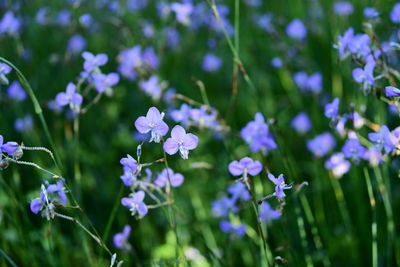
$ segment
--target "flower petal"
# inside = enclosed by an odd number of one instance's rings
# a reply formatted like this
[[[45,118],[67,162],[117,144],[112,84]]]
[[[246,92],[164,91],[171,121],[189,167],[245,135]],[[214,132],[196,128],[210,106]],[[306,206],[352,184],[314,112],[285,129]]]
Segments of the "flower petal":
[[[176,140],[182,140],[184,139],[186,135],[186,131],[185,130],[182,126],[178,125],[174,126],[174,127],[171,132],[171,137]]]
[[[198,137],[196,135],[189,133],[190,134],[186,134],[186,135],[183,139],[183,145],[186,149],[191,150],[192,150],[198,146]]]
[[[236,160],[232,162],[231,162],[228,167],[229,172],[234,176],[239,176],[243,174],[244,168],[242,164],[241,164]]]
[[[147,133],[152,129],[149,126],[149,121],[146,117],[142,116],[140,116],[135,122],[135,126],[138,131],[143,134]]]
[[[171,138],[168,138],[165,142],[163,146],[164,151],[170,155],[177,153],[179,146],[177,142]]]

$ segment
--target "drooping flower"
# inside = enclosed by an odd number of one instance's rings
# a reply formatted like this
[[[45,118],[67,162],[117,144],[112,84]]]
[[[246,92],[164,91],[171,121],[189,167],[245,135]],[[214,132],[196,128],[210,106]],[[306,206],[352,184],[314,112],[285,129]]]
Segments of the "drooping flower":
[[[113,238],[113,242],[115,247],[121,249],[125,248],[127,249],[130,247],[127,241],[129,237],[131,232],[131,228],[129,225],[125,225],[122,232],[120,233],[115,234]]]
[[[280,174],[277,179],[273,174],[269,173],[268,172],[268,177],[270,181],[272,181],[275,185],[275,191],[273,195],[277,197],[277,199],[282,200],[285,196],[284,190],[290,189],[293,187],[291,186],[286,184],[284,178],[283,174]]]
[[[182,174],[178,173],[174,173],[172,169],[168,168],[169,169],[164,169],[162,172],[157,175],[155,180],[154,183],[156,185],[159,187],[165,187],[169,180],[170,185],[173,187],[178,187],[182,185],[184,181],[184,177]]]
[[[135,122],[135,126],[138,131],[143,134],[149,133],[150,131],[151,135],[151,138],[149,142],[152,142],[159,143],[162,137],[166,135],[169,129],[168,125],[163,121],[163,117],[164,117],[163,113],[160,113],[158,109],[155,107],[151,107],[148,111],[146,117],[142,116],[139,117]]]
[[[388,97],[400,97],[400,89],[397,88],[392,86],[389,86],[385,87],[385,95]]]
[[[373,133],[369,133],[368,135],[368,139],[373,142],[374,142],[376,147],[379,148],[383,148],[386,153],[390,153],[394,150],[394,145],[391,138],[391,134],[387,126],[386,125],[382,125],[379,131],[380,132]]]
[[[121,199],[121,201],[122,205],[130,209],[132,216],[136,215],[137,213],[139,216],[139,218],[143,217],[148,213],[148,209],[145,203],[143,202],[145,197],[145,192],[143,191],[139,191],[135,193],[130,194],[133,196],[129,197],[125,197]]]
[[[23,132],[31,130],[33,126],[33,120],[31,115],[26,115],[25,117],[16,119],[14,123],[14,127],[17,132]]]
[[[270,221],[279,219],[281,216],[281,212],[278,210],[274,210],[271,206],[267,201],[265,201],[261,204],[260,209],[260,217],[261,221],[265,221],[269,222]]]
[[[168,138],[165,142],[163,147],[165,152],[169,154],[169,155],[173,155],[179,151],[180,155],[183,159],[188,159],[189,150],[192,150],[196,148],[198,144],[198,137],[193,134],[189,133],[186,133],[185,129],[181,126],[177,125],[172,129],[171,134],[171,138]]]
[[[228,167],[230,173],[234,176],[238,176],[250,174],[250,175],[255,176],[259,174],[262,170],[262,165],[259,161],[255,160],[256,161],[248,157],[244,157],[246,158],[243,158],[239,161],[236,160],[231,162]]]

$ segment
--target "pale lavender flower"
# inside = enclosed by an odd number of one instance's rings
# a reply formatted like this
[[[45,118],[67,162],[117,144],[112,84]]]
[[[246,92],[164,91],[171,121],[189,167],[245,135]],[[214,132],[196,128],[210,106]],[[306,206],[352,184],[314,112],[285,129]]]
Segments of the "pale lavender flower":
[[[31,130],[33,126],[33,123],[32,116],[28,115],[22,118],[19,118],[15,120],[14,127],[17,132],[25,132]]]
[[[190,114],[191,107],[190,106],[186,104],[182,104],[180,108],[181,109],[173,110],[170,113],[170,117],[176,122],[182,123],[185,127],[189,126]]]
[[[57,23],[62,26],[66,26],[70,24],[71,18],[71,12],[68,10],[64,9],[59,12],[56,19]]]
[[[341,153],[334,153],[325,163],[325,168],[331,171],[334,176],[334,177],[339,178],[341,177],[350,170],[351,164],[346,160],[345,159],[343,154]]]
[[[340,101],[339,98],[335,98],[332,102],[325,105],[325,109],[324,113],[327,118],[334,119],[338,116],[339,110],[339,105]]]
[[[256,161],[248,157],[244,157],[246,158],[243,158],[239,161],[236,160],[231,162],[228,167],[230,173],[234,176],[238,176],[250,174],[251,176],[255,176],[259,174],[262,170],[262,165],[259,161],[255,160]]]
[[[244,184],[240,182],[236,182],[236,183],[228,187],[227,191],[230,195],[231,193],[231,200],[235,202],[239,199],[244,200],[242,201],[247,201],[251,199],[251,197],[250,193],[245,185],[246,184]]]
[[[75,34],[70,38],[68,42],[67,47],[68,52],[73,53],[71,54],[76,54],[80,53],[86,48],[87,44],[86,40],[80,35],[79,34]]]
[[[379,13],[376,9],[371,7],[366,7],[368,8],[365,8],[363,13],[366,18],[373,19],[378,17],[379,15]]]
[[[21,20],[14,16],[14,15],[12,11],[7,11],[9,12],[6,12],[0,22],[0,34],[3,34],[16,35],[20,29],[21,25]]]
[[[163,146],[164,151],[170,155],[172,155],[178,152],[179,151],[180,156],[184,159],[188,159],[189,150],[192,150],[196,148],[198,144],[198,137],[193,134],[189,133],[186,133],[185,129],[181,126],[177,125],[172,129],[171,134],[171,138],[168,138],[165,142]]]
[[[151,107],[148,111],[146,117],[142,116],[138,118],[135,122],[135,126],[138,131],[143,134],[145,134],[151,132],[151,138],[149,142],[153,142],[159,143],[161,139],[161,137],[166,135],[169,129],[168,125],[163,121],[163,116],[164,118],[163,112],[162,115],[156,107]]]
[[[148,209],[145,203],[143,202],[145,197],[145,192],[143,191],[139,191],[135,193],[130,194],[133,196],[129,197],[125,197],[121,199],[121,201],[122,205],[130,209],[132,216],[138,214],[140,219],[141,218],[143,217],[148,213]]]
[[[190,2],[180,3],[179,3],[176,2],[171,4],[171,9],[176,15],[176,20],[180,23],[187,25],[190,23],[190,15],[192,14],[193,10],[193,6]]]
[[[246,227],[244,224],[236,225],[233,224],[227,221],[221,221],[219,226],[222,232],[227,233],[234,234],[241,237],[245,235],[246,233]]]
[[[362,83],[366,85],[373,85],[375,84],[375,80],[373,76],[373,73],[375,66],[376,63],[373,61],[369,61],[371,62],[367,62],[367,63],[363,69],[361,68],[357,68],[352,71],[352,75],[354,80],[358,83]]]
[[[162,90],[159,84],[159,80],[157,76],[156,75],[152,75],[147,81],[141,81],[139,84],[140,89],[148,95],[152,97],[156,101],[160,99],[162,92]]]
[[[334,12],[338,15],[343,16],[349,15],[353,13],[353,6],[351,2],[343,1],[338,1],[340,2],[335,2],[333,5]]]
[[[341,151],[346,158],[349,158],[353,160],[358,163],[360,158],[364,158],[367,151],[367,149],[362,145],[360,143],[357,138],[349,138],[346,142]]]
[[[220,199],[212,202],[212,213],[213,217],[222,218],[226,218],[229,214],[229,212],[237,213],[238,211],[238,209],[235,204],[235,200],[231,199],[227,197],[224,197]]]
[[[385,93],[386,97],[400,97],[400,89],[397,88],[392,86],[386,86],[385,89]]]
[[[63,106],[70,105],[74,107],[76,106],[80,106],[81,105],[83,101],[83,97],[78,93],[76,93],[76,87],[72,82],[68,83],[66,90],[66,92],[61,92],[56,95],[56,101],[59,106]]]
[[[79,19],[80,24],[84,27],[87,28],[92,24],[93,20],[92,16],[89,14],[84,14],[80,16]]]
[[[368,139],[373,142],[374,142],[376,147],[381,149],[383,148],[386,153],[389,153],[393,151],[394,147],[394,145],[392,141],[391,134],[387,126],[386,125],[382,125],[378,133],[369,133],[368,135]]]
[[[96,90],[100,93],[106,92],[110,92],[111,91],[111,87],[115,86],[119,81],[119,76],[117,73],[113,73],[105,74],[102,73],[98,74],[94,74],[93,76],[93,80]]]
[[[55,199],[54,196],[52,201],[55,201],[64,204],[68,203],[67,202],[67,197],[65,193],[66,191],[65,192],[64,182],[61,180],[59,180],[56,184],[52,184],[48,185],[46,190],[48,193],[52,193],[56,194],[57,197]]]
[[[169,180],[170,185],[173,187],[178,187],[182,185],[184,181],[184,177],[182,174],[178,173],[174,173],[172,169],[168,168],[169,169],[164,169],[162,172],[157,175],[155,180],[154,183],[156,186],[161,187],[165,187]]]
[[[390,14],[390,18],[393,23],[400,23],[400,3],[396,3],[393,8]]]
[[[270,63],[272,67],[277,68],[275,69],[280,69],[283,65],[283,64],[282,60],[278,57],[276,57],[272,59]]]

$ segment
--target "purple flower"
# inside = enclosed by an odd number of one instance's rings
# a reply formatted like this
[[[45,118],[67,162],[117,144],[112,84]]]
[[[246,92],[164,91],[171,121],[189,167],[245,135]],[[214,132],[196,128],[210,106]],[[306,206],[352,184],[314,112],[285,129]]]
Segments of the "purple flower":
[[[236,200],[240,199],[244,201],[247,201],[251,199],[250,193],[247,189],[247,188],[244,184],[240,182],[236,182],[236,183],[230,186],[229,186],[227,190],[230,195],[231,193],[231,200],[235,202],[236,202]]]
[[[157,76],[156,75],[152,75],[147,81],[141,81],[139,84],[140,89],[148,95],[150,96],[156,101],[160,99],[162,92],[162,90],[159,84],[159,81]]]
[[[256,113],[254,121],[249,122],[241,131],[241,136],[244,140],[250,147],[250,150],[254,153],[260,151],[265,153],[269,151],[277,148],[277,146],[272,135],[271,135],[269,131],[268,126],[265,122],[263,115],[260,113]]]
[[[7,11],[9,12],[6,12],[0,22],[0,34],[4,34],[15,35],[17,34],[19,30],[21,25],[21,21],[17,18],[14,15],[12,11]]]
[[[236,160],[231,162],[228,167],[230,173],[234,176],[239,176],[243,175],[247,176],[247,174],[254,176],[258,175],[262,170],[262,165],[259,161],[255,161],[248,157],[244,157],[246,158],[243,158],[239,161]]]
[[[238,236],[244,236],[246,233],[246,227],[244,224],[236,225],[233,224],[227,221],[221,221],[219,225],[220,229],[225,233],[232,233],[237,235]]]
[[[297,131],[298,133],[303,134],[307,133],[310,130],[312,126],[312,124],[308,116],[305,112],[301,112],[303,113],[300,113],[293,118],[291,122],[291,127]]]
[[[179,110],[172,110],[170,113],[170,117],[176,122],[177,122],[184,124],[182,125],[186,127],[189,125],[190,113],[191,108],[190,106],[186,104],[182,104]]]
[[[78,34],[74,34],[69,40],[67,45],[67,49],[70,53],[77,54],[81,52],[86,48],[87,44],[86,40],[80,35]]]
[[[268,177],[270,181],[272,181],[275,185],[275,191],[273,195],[277,197],[277,199],[282,200],[285,196],[284,190],[290,189],[293,187],[291,186],[286,184],[284,178],[283,174],[280,174],[277,179],[275,176],[270,173],[268,173]]]
[[[61,10],[58,14],[56,20],[59,25],[64,26],[69,25],[71,20],[71,12],[69,10],[63,9],[65,10]]]
[[[26,117],[16,119],[15,124],[14,122],[14,127],[17,132],[23,132],[31,130],[33,126],[33,123],[32,116],[29,115],[25,116]]]
[[[145,197],[145,192],[143,191],[139,191],[137,192],[132,194],[132,197],[125,197],[121,199],[121,201],[122,205],[130,209],[133,217],[136,214],[138,214],[140,218],[144,217],[148,212],[148,208],[147,207],[144,203],[143,201]]]
[[[164,187],[167,185],[168,179],[172,187],[178,187],[182,185],[184,181],[184,177],[182,174],[178,173],[174,173],[172,169],[168,168],[169,169],[164,169],[162,172],[157,175],[155,180],[154,183],[156,185],[159,187]]]
[[[286,28],[286,32],[288,36],[294,39],[301,39],[305,38],[307,34],[307,30],[306,28],[300,19],[294,19],[293,21],[288,24]]]
[[[272,33],[274,31],[274,27],[272,23],[272,14],[262,14],[260,15],[256,15],[253,17],[253,21],[254,19],[256,25],[263,30],[268,33]]]
[[[335,2],[333,6],[334,10],[334,12],[338,15],[342,16],[349,15],[353,13],[353,5],[349,2],[345,1],[341,1],[339,2]]]
[[[33,199],[30,203],[30,209],[32,213],[37,214],[38,214],[41,209],[42,209],[43,201],[44,200],[40,199],[36,198],[38,199]]]
[[[66,90],[66,92],[61,92],[56,95],[56,101],[59,106],[64,106],[68,105],[75,106],[79,106],[81,105],[83,101],[83,97],[78,93],[76,93],[76,87],[72,82],[68,83]]]
[[[339,98],[335,98],[332,102],[325,105],[325,109],[324,113],[327,118],[335,119],[338,115],[339,109],[339,102],[340,102]]]
[[[89,73],[90,72],[94,70],[94,69],[104,65],[108,62],[108,56],[105,54],[101,54],[95,55],[89,52],[86,51],[82,53],[82,57],[85,59],[84,66],[84,70]]]
[[[115,234],[113,238],[113,242],[115,247],[120,249],[129,247],[129,244],[128,246],[127,241],[131,232],[131,228],[129,225],[125,225],[122,232],[120,233]]]
[[[365,66],[363,70],[362,68],[357,68],[352,71],[352,75],[354,80],[358,83],[363,83],[366,85],[374,85],[375,83],[373,75],[373,73],[375,66],[376,63],[374,61],[370,61],[372,62],[368,62]]]
[[[379,12],[374,8],[369,7],[365,8],[363,13],[366,18],[373,19],[379,16]]]
[[[87,28],[92,24],[93,20],[92,16],[89,14],[83,14],[83,15],[79,17],[79,21],[80,23],[83,27]]]
[[[393,23],[399,23],[400,21],[400,3],[396,3],[393,8],[390,14],[390,18]]]
[[[324,156],[333,149],[336,144],[336,142],[334,138],[329,132],[326,132],[322,134],[317,136],[313,139],[307,141],[307,146],[308,150],[312,152],[316,157],[320,157]]]
[[[170,155],[172,155],[178,152],[179,149],[180,156],[184,159],[188,159],[189,150],[192,150],[196,148],[198,144],[198,137],[193,134],[189,133],[186,133],[185,129],[181,126],[177,125],[172,129],[171,134],[171,138],[168,138],[165,142],[163,146],[164,151]]]
[[[274,57],[270,62],[271,66],[277,69],[280,69],[283,65],[283,64],[282,60],[278,57]]]
[[[15,81],[11,83],[7,90],[7,94],[9,98],[14,100],[17,101],[22,101],[26,99],[27,95],[24,89],[23,89],[18,81]]]
[[[6,75],[10,73],[12,69],[11,67],[4,63],[0,63],[0,75]]]
[[[216,200],[212,202],[212,215],[215,217],[221,218],[226,218],[229,214],[229,212],[237,213],[238,212],[238,208],[236,207],[235,202],[236,200],[228,198],[229,197],[223,197],[222,199]]]
[[[99,73],[101,74],[97,74],[93,75],[94,83],[96,90],[100,93],[111,90],[111,87],[116,85],[119,81],[119,75],[116,73],[105,74]]]
[[[338,45],[336,47],[338,48],[339,52],[339,56],[342,58],[344,58],[346,54],[347,49],[348,50],[352,43],[354,38],[354,30],[353,28],[349,28],[343,35],[344,36],[339,36],[337,37],[338,41]]]
[[[163,121],[163,118],[164,114],[161,114],[157,108],[155,107],[151,107],[148,111],[146,117],[142,116],[139,117],[135,122],[135,126],[138,131],[143,134],[145,134],[151,132],[151,138],[149,142],[155,141],[153,142],[159,143],[161,139],[161,137],[166,135],[169,129],[168,125]]]
[[[349,138],[346,142],[341,151],[346,158],[350,158],[358,162],[360,158],[364,158],[367,151],[367,149],[362,145],[360,143],[357,138]]]
[[[57,195],[59,199],[60,200],[56,202],[59,202],[63,204],[66,204],[67,202],[67,197],[65,193],[65,191],[64,184],[62,180],[61,180],[56,183],[57,184],[52,184],[48,185],[47,189],[45,190],[49,193],[57,193]]]
[[[309,76],[303,71],[294,74],[293,78],[296,84],[300,89],[303,92],[307,93],[309,92],[319,94],[322,90],[322,76],[320,73],[316,72]]]
[[[265,201],[261,204],[260,209],[260,217],[261,221],[265,221],[269,222],[270,221],[279,219],[281,216],[281,212],[278,210],[274,210],[267,201]]]
[[[190,16],[193,11],[193,6],[190,2],[180,3],[179,3],[176,2],[171,4],[171,9],[176,15],[176,20],[180,23],[187,25],[190,23]]]
[[[128,154],[126,158],[121,158],[120,162],[123,166],[123,170],[124,172],[122,176],[120,177],[123,182],[125,186],[130,187],[136,179],[136,175],[137,176],[140,169],[137,162],[133,157]]]
[[[386,97],[400,97],[400,89],[397,88],[392,86],[387,86],[386,85],[385,90]]]
[[[334,177],[339,178],[341,177],[350,170],[351,164],[344,158],[343,154],[339,153],[334,153],[325,163],[325,168],[332,171],[332,173]]]
[[[18,143],[14,142],[8,142],[4,144],[3,143],[3,138],[1,138],[0,141],[0,148],[1,152],[6,153],[10,156],[12,156],[13,157],[15,153],[18,149],[19,147]]]
[[[379,148],[383,148],[387,154],[393,151],[394,147],[394,145],[392,141],[391,134],[387,126],[386,125],[382,125],[379,132],[375,133],[369,133],[368,135],[368,139],[373,142],[374,142],[376,147]]]
[[[204,70],[208,72],[214,72],[221,68],[223,62],[222,61],[220,58],[211,53],[207,53],[204,58],[203,61],[202,66],[203,70]]]

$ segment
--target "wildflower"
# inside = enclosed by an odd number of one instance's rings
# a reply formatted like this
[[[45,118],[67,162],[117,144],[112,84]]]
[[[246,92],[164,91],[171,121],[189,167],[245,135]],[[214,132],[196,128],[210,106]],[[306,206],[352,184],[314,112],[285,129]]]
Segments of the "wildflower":
[[[274,57],[270,62],[271,66],[277,69],[280,69],[283,65],[283,64],[282,60],[278,57]]]
[[[265,201],[261,204],[260,209],[260,217],[261,221],[267,221],[275,220],[279,219],[281,216],[281,212],[278,210],[274,210],[267,201]]]
[[[187,25],[190,23],[190,16],[193,11],[193,6],[190,2],[180,3],[176,3],[176,2],[171,4],[171,9],[176,15],[176,20],[180,23]]]
[[[14,100],[17,101],[22,101],[26,99],[27,95],[24,89],[23,89],[18,81],[15,81],[11,83],[7,90],[7,94],[9,98]]]
[[[114,245],[116,248],[129,250],[130,248],[130,246],[127,241],[131,232],[131,228],[129,225],[125,225],[122,232],[114,235],[113,240]]]
[[[379,16],[379,12],[374,8],[369,7],[365,8],[363,13],[366,18],[373,19]]]
[[[237,235],[238,236],[244,236],[246,233],[246,227],[244,224],[236,225],[233,224],[227,221],[221,221],[219,225],[220,229],[225,233],[232,233]]]
[[[277,179],[275,176],[270,173],[268,173],[268,177],[270,181],[272,181],[275,185],[275,191],[273,195],[277,197],[279,199],[277,200],[282,200],[285,196],[284,190],[290,189],[293,187],[291,186],[286,184],[284,178],[283,174],[280,174]]]
[[[67,84],[66,92],[61,92],[56,95],[56,99],[55,99],[57,104],[62,107],[63,106],[70,105],[71,107],[74,111],[78,110],[83,101],[83,97],[78,93],[76,93],[76,86],[72,83],[71,82]]]
[[[182,185],[184,181],[184,177],[182,174],[178,173],[174,173],[172,169],[168,168],[169,169],[164,169],[162,172],[157,175],[155,180],[154,183],[156,185],[159,187],[165,187],[167,184],[168,180],[172,187],[178,187]]]
[[[69,40],[67,44],[67,51],[73,54],[77,54],[81,52],[86,48],[87,44],[86,40],[81,35],[77,34],[74,34]]]
[[[182,123],[185,127],[189,126],[190,114],[191,107],[190,106],[186,104],[182,104],[179,110],[172,110],[170,113],[170,117],[176,122]]]
[[[349,28],[348,31],[347,29],[343,35],[344,36],[339,36],[337,37],[338,41],[338,45],[335,47],[339,50],[339,54],[340,58],[344,58],[347,50],[349,50],[349,48],[352,43],[354,36],[354,32],[353,28]]]
[[[135,193],[130,194],[133,196],[129,197],[125,197],[121,199],[121,201],[122,205],[130,209],[132,216],[138,214],[140,218],[144,217],[148,212],[148,208],[147,207],[143,201],[145,197],[145,192],[143,191],[139,191]]]
[[[8,154],[10,156],[14,157],[15,153],[16,153],[20,146],[15,142],[8,142],[4,144],[3,143],[3,138],[0,134],[0,148],[1,152]]]
[[[365,154],[365,159],[369,161],[369,164],[373,167],[375,167],[382,163],[383,163],[383,156],[381,151],[382,150],[376,147],[372,147],[367,150]]]
[[[375,80],[373,76],[373,72],[375,67],[375,61],[370,61],[365,65],[364,69],[360,68],[357,68],[352,71],[352,75],[354,80],[358,83],[362,83],[366,85],[373,85],[375,84]]]
[[[116,85],[119,81],[119,76],[117,73],[113,73],[107,74],[99,73],[101,74],[97,74],[93,75],[94,83],[96,90],[100,93],[106,92],[110,92],[111,91],[111,87]]]
[[[314,93],[319,94],[322,90],[322,76],[319,72],[313,73],[313,74],[309,76],[303,71],[294,74],[293,78],[296,84],[300,89],[302,92],[307,93]]]
[[[4,63],[0,63],[0,83],[3,84],[8,85],[9,82],[6,76],[5,75],[9,74],[11,72],[12,68],[6,64]]]
[[[159,143],[161,139],[161,137],[166,135],[169,129],[168,125],[163,121],[164,113],[160,113],[158,109],[155,107],[151,107],[148,111],[146,117],[142,116],[139,117],[135,122],[135,126],[138,131],[143,134],[145,134],[151,132],[151,138],[149,142],[152,142]]]
[[[333,6],[334,11],[337,15],[344,16],[349,15],[353,13],[353,6],[350,2],[344,1],[338,1],[340,2],[335,2]]]
[[[204,58],[203,61],[202,66],[203,70],[204,70],[208,72],[214,72],[221,68],[223,62],[222,61],[220,58],[211,53],[207,53]]]
[[[368,139],[373,142],[374,142],[377,148],[383,148],[387,154],[393,151],[394,147],[394,145],[391,138],[391,134],[387,126],[386,125],[382,125],[378,133],[369,133],[368,135]]]
[[[9,11],[5,13],[0,22],[0,34],[4,34],[15,35],[17,34],[21,26],[21,20],[15,17],[13,12],[11,11]]]
[[[239,199],[246,201],[250,200],[251,197],[249,192],[244,184],[239,182],[236,182],[236,183],[230,186],[229,186],[227,190],[230,195],[231,193],[232,200],[235,201]]]
[[[103,53],[96,55],[93,54],[89,52],[86,51],[82,53],[82,57],[85,59],[84,66],[84,70],[89,73],[90,71],[91,73],[94,69],[104,65],[108,62],[108,57],[107,55]]]
[[[192,150],[196,148],[198,144],[198,137],[193,134],[189,133],[187,134],[185,130],[182,126],[178,125],[177,125],[172,129],[171,134],[171,138],[168,138],[165,142],[163,147],[165,152],[169,154],[169,155],[173,155],[179,151],[180,155],[183,159],[188,159],[189,150]]]
[[[57,184],[52,184],[48,185],[46,190],[48,194],[49,193],[57,193],[58,201],[57,202],[64,204],[68,203],[67,202],[67,197],[65,193],[64,182],[61,180],[56,183]],[[54,202],[54,197],[53,200]]]
[[[342,153],[334,153],[325,163],[325,168],[332,171],[333,175],[337,178],[341,178],[344,174],[348,172],[351,166],[350,162],[346,161]]]
[[[400,3],[396,3],[393,8],[390,14],[390,18],[393,23],[400,23]]]
[[[294,39],[303,39],[305,38],[307,34],[307,30],[303,23],[300,19],[295,19],[289,23],[286,27],[286,32],[288,36]]]
[[[339,109],[339,98],[335,98],[332,102],[333,103],[327,103],[329,104],[325,105],[325,111],[324,113],[327,118],[335,119],[338,115]]]
[[[254,176],[258,175],[262,170],[262,166],[260,162],[256,160],[256,161],[248,157],[244,157],[246,158],[243,158],[239,161],[236,160],[231,162],[228,167],[230,173],[234,176],[240,176],[242,175],[247,176],[247,174]]]
[[[389,86],[385,87],[385,93],[386,97],[400,97],[400,89],[397,88],[392,86]]]
[[[358,162],[360,158],[364,158],[367,150],[364,146],[359,143],[358,139],[354,138],[349,138],[346,142],[341,151],[346,158],[350,158]]]
[[[147,81],[141,81],[139,84],[140,89],[148,95],[150,96],[156,101],[160,99],[162,92],[162,90],[160,86],[158,77],[156,75],[152,75]]]
[[[312,124],[307,114],[308,113],[303,112],[301,113],[300,113],[293,118],[291,122],[291,127],[297,131],[298,133],[303,134],[307,133],[311,128],[312,126]]]
[[[212,215],[215,217],[222,218],[220,217],[226,218],[229,214],[229,212],[237,213],[238,211],[238,209],[235,204],[236,200],[235,199],[231,199],[227,197],[224,197],[220,199],[212,202]]]
[[[307,146],[308,150],[312,152],[316,157],[321,157],[325,155],[330,151],[333,149],[336,144],[336,142],[332,135],[328,132],[326,132],[322,134],[317,136],[313,139],[307,141]]]
[[[269,131],[268,125],[265,122],[263,115],[260,113],[256,113],[254,121],[249,122],[241,131],[241,136],[244,140],[250,147],[250,150],[254,153],[259,151],[263,151],[265,153],[269,151],[277,148],[276,144],[273,137]]]

